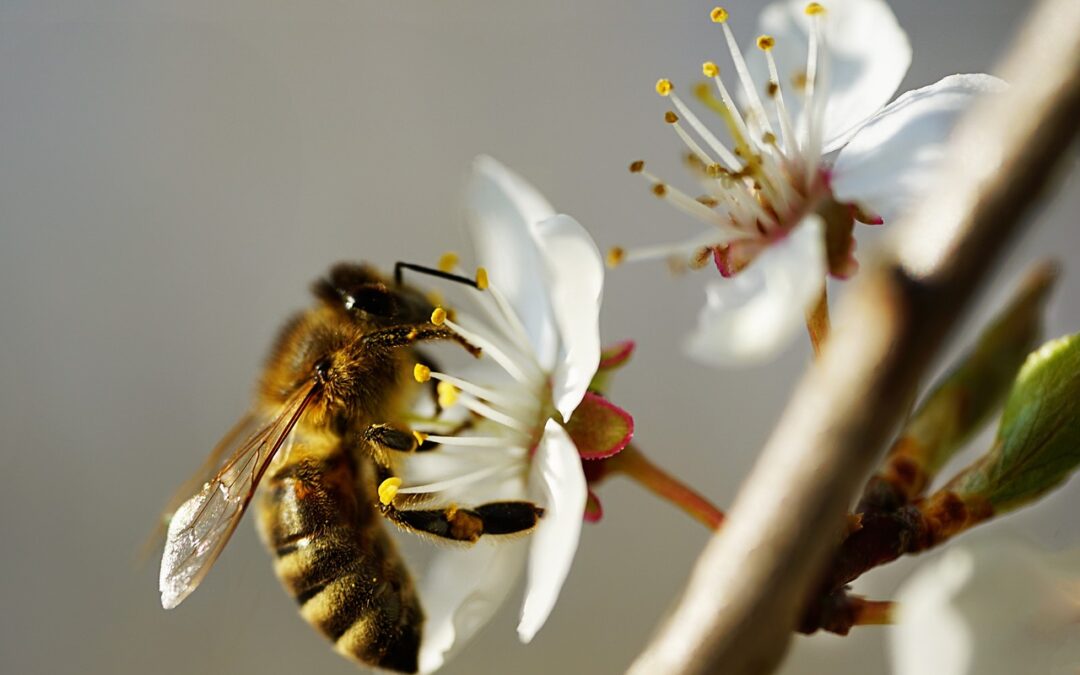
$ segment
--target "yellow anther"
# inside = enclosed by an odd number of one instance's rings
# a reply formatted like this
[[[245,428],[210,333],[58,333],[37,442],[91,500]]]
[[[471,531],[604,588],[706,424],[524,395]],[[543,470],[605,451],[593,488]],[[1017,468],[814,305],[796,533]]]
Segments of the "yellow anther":
[[[422,445],[427,439],[427,435],[419,431],[413,430],[412,434],[418,446]]]
[[[623,261],[625,257],[625,250],[621,247],[616,246],[609,249],[606,256],[606,263],[608,267],[613,268],[619,266]]]
[[[676,124],[679,120],[677,114],[671,111],[666,111],[664,118],[666,123],[671,124]]]
[[[656,91],[659,95],[667,97],[673,89],[673,85],[670,80],[663,78],[657,81],[656,86]]]
[[[819,3],[815,2],[810,2],[812,3],[807,4],[804,10],[806,15],[812,16],[821,15],[826,12],[826,8]]]
[[[693,254],[688,262],[688,264],[691,270],[697,270],[706,266],[713,256],[712,248],[705,247],[698,250]]]
[[[447,251],[440,256],[437,267],[440,271],[446,272],[450,272],[457,267],[459,261],[459,257],[454,251]]]
[[[639,173],[644,169],[645,163],[643,160],[636,160],[629,165],[629,171],[632,173]]]
[[[414,365],[413,374],[414,378],[418,383],[423,383],[429,381],[431,376],[431,371],[429,367],[420,363]]]
[[[710,19],[715,23],[725,23],[729,17],[727,10],[721,7],[716,7],[710,11]]]
[[[767,145],[775,145],[777,140],[775,134],[769,132],[765,132],[762,137],[762,142]]]
[[[440,407],[445,408],[449,408],[455,405],[459,396],[459,390],[452,384],[444,381],[438,383],[437,388],[438,402]]]
[[[712,78],[719,75],[719,67],[714,62],[710,61],[705,61],[702,66],[702,71],[704,76]]]
[[[769,35],[762,35],[757,38],[757,44],[758,48],[764,51],[768,51],[772,49],[775,45],[775,38]]]
[[[662,183],[655,183],[652,188],[653,193],[658,197],[664,197],[667,192],[667,186]]]
[[[378,494],[380,501],[383,505],[389,505],[396,496],[402,484],[402,480],[397,477],[391,477],[384,480],[378,487]]]
[[[478,267],[476,271],[475,280],[476,285],[479,290],[486,290],[489,285],[488,271],[483,267]]]
[[[430,318],[431,323],[437,326],[442,325],[445,321],[447,317],[447,311],[441,307],[436,307],[433,311]]]

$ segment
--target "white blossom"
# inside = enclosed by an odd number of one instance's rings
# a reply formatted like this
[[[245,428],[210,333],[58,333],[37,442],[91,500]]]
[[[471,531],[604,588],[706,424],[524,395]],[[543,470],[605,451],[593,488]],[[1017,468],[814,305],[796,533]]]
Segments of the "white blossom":
[[[657,91],[673,103],[666,119],[684,144],[705,192],[698,199],[664,182],[636,161],[630,169],[651,181],[654,193],[708,225],[707,230],[676,243],[636,249],[612,249],[610,263],[662,257],[695,268],[714,262],[725,278],[707,285],[708,301],[686,346],[694,357],[718,365],[765,359],[787,343],[821,295],[827,273],[843,277],[855,271],[851,231],[855,221],[876,224],[893,220],[905,204],[932,184],[946,140],[955,121],[976,95],[1001,89],[1004,83],[987,75],[952,75],[924,88],[910,91],[889,103],[909,67],[912,47],[884,0],[831,0],[822,4],[791,0],[769,5],[760,13],[760,34],[746,56],[738,45],[725,10],[716,7],[710,17],[720,26],[735,69],[727,84],[713,61],[702,66],[713,87],[698,93],[722,118],[727,142],[701,121],[665,78],[657,82]]]
[[[477,369],[452,374],[421,369],[423,378],[437,379],[453,410],[468,410],[473,423],[460,433],[426,436],[440,447],[405,457],[395,469],[403,482],[396,494],[422,495],[429,501],[469,505],[502,500],[531,500],[545,510],[536,529],[528,534],[503,540],[484,535],[473,547],[439,549],[419,583],[426,619],[420,657],[421,672],[432,672],[489,620],[526,568],[526,589],[517,633],[524,643],[531,640],[551,613],[576,551],[587,497],[587,487],[578,451],[563,425],[582,400],[600,362],[598,319],[603,279],[603,260],[591,238],[576,220],[557,213],[532,186],[490,157],[477,158],[467,192],[467,220],[480,270],[481,290],[472,291],[481,317],[455,311],[439,320],[484,351]]]

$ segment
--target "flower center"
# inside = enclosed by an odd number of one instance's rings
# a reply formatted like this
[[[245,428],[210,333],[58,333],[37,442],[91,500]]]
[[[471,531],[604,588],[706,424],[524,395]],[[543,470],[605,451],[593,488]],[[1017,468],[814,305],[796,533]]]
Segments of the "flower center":
[[[444,325],[481,350],[483,354],[507,376],[500,385],[481,383],[463,375],[436,371],[421,363],[414,365],[413,376],[420,384],[435,380],[438,403],[445,410],[459,406],[470,413],[465,424],[432,419],[432,433],[418,432],[418,440],[439,444],[442,455],[461,457],[464,472],[442,480],[403,487],[399,484],[386,488],[394,494],[430,494],[458,488],[482,481],[491,481],[523,471],[542,435],[546,421],[554,412],[549,378],[538,362],[521,319],[498,289],[489,282],[486,270],[479,268],[476,277],[476,300],[489,322],[466,316],[455,317],[440,306],[434,310],[430,321],[436,325]],[[443,257],[449,267],[453,268],[457,260]]]
[[[793,120],[784,96],[783,80],[772,52],[778,43],[775,37],[761,34],[755,42],[766,63],[769,79],[763,88],[757,85],[728,23],[729,13],[721,7],[713,8],[709,18],[722,28],[744,105],[738,106],[714,61],[706,61],[701,72],[712,81],[715,92],[705,82],[694,90],[695,96],[722,118],[730,142],[725,143],[682,101],[670,79],[660,79],[655,86],[658,94],[670,100],[674,109],[665,112],[665,120],[687,149],[687,161],[705,189],[705,194],[696,198],[668,184],[647,170],[643,161],[632,162],[629,170],[649,181],[656,196],[713,227],[709,235],[671,245],[632,250],[612,249],[608,256],[609,264],[648,258],[679,256],[693,268],[706,264],[711,249],[740,238],[772,239],[783,236],[828,192],[820,170],[824,105],[826,98],[828,64],[823,27],[825,8],[817,2],[805,6],[810,25],[805,72],[787,74],[803,104],[798,120]],[[774,115],[769,115],[759,92],[764,92]]]

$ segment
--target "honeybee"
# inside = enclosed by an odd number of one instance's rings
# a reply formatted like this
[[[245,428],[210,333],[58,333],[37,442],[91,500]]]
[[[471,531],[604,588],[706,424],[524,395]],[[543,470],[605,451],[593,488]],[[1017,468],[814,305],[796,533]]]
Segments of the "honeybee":
[[[269,355],[252,410],[218,444],[202,469],[179,493],[184,500],[169,522],[159,581],[163,607],[174,608],[198,586],[228,541],[258,488],[257,527],[274,558],[275,573],[299,604],[302,616],[331,640],[337,651],[366,665],[403,672],[416,672],[425,616],[411,576],[381,520],[385,518],[405,530],[447,540],[472,543],[484,534],[511,534],[533,529],[544,512],[530,502],[498,502],[471,507],[422,508],[423,503],[399,508],[379,498],[378,486],[392,476],[391,454],[436,450],[399,424],[420,386],[410,375],[413,365],[424,358],[416,349],[417,343],[451,339],[478,357],[479,350],[452,331],[431,321],[435,307],[420,291],[401,282],[402,269],[412,269],[476,286],[473,280],[400,262],[391,281],[367,265],[339,264],[314,285],[315,305],[287,321]]]

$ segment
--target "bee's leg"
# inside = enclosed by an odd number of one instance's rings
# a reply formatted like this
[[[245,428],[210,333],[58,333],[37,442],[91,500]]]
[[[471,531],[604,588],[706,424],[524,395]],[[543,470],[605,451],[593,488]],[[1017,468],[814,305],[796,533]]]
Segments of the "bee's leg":
[[[421,341],[444,340],[454,340],[475,357],[480,357],[481,349],[466,340],[454,331],[446,327],[428,323],[408,326],[395,326],[378,330],[367,334],[363,339],[364,344],[369,347],[391,349],[409,346]]]
[[[452,506],[432,509],[399,509],[394,502],[408,501],[412,495],[397,495],[397,485],[389,470],[381,468],[377,472],[381,483],[379,488],[380,510],[385,517],[400,528],[421,535],[428,535],[455,541],[474,543],[483,535],[508,535],[526,532],[534,528],[544,513],[544,509],[528,501],[507,501],[491,502],[471,507]]]
[[[391,522],[403,529],[422,535],[429,535],[449,540],[474,543],[483,535],[506,535],[526,532],[534,528],[543,514],[543,509],[528,501],[512,501],[492,502],[468,508],[453,506],[437,509],[397,509],[392,502],[380,505],[381,511]]]
[[[415,432],[406,431],[387,424],[373,424],[364,431],[363,437],[370,449],[374,460],[382,467],[390,468],[390,453],[405,453],[424,452],[436,448],[437,444],[427,442],[422,435]]]
[[[374,459],[382,467],[390,468],[390,457],[392,453],[402,453],[409,454],[417,452],[428,452],[439,448],[442,444],[437,440],[433,440],[426,434],[415,431],[404,430],[389,424],[372,424],[364,431],[363,439],[368,445]],[[452,437],[469,428],[473,425],[473,419],[469,418],[464,420],[447,433]]]

